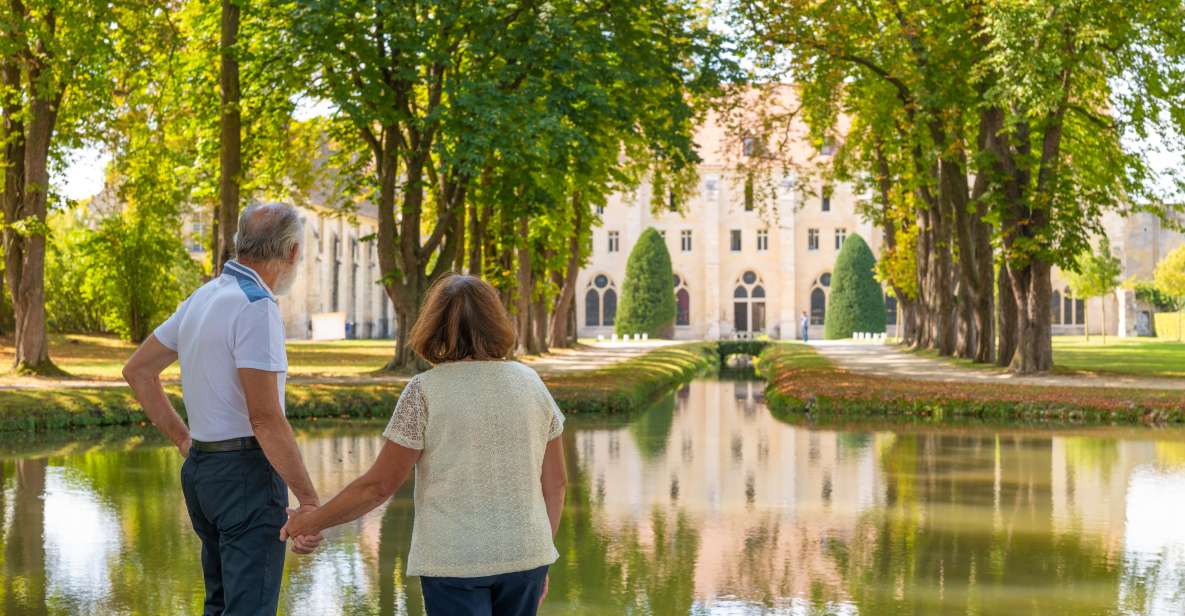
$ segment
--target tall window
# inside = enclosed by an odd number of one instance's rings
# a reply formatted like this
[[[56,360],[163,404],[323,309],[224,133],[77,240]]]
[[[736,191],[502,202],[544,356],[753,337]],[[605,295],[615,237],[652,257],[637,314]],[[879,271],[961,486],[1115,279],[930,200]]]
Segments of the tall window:
[[[829,189],[825,189],[821,199],[821,211],[825,212],[829,212],[831,209],[831,195]]]
[[[835,231],[835,249],[840,250],[847,236],[847,233],[845,228],[837,228]]]
[[[768,230],[757,230],[757,238],[756,242],[758,251],[764,251],[768,250],[768,244],[769,240],[768,235]]]
[[[330,312],[337,312],[339,309],[339,295],[341,268],[341,253],[340,240],[335,233],[332,239],[332,252],[331,256],[333,260],[332,270],[331,274],[332,278],[331,295],[331,307]]]
[[[617,294],[614,283],[604,274],[599,274],[592,279],[586,291],[585,298],[585,325],[589,327],[610,326],[614,325],[617,302]]]
[[[684,252],[692,252],[692,231],[688,229],[686,230],[682,230],[680,235],[681,249]]]
[[[744,207],[745,211],[753,211],[755,206],[755,194],[754,181],[751,172],[746,178],[744,186]]]
[[[620,247],[620,240],[618,231],[608,231],[608,252],[613,253],[618,252]]]
[[[714,198],[717,196],[718,179],[716,175],[708,175],[705,180],[705,188],[709,197]]]
[[[886,293],[885,295],[886,317],[886,325],[896,325],[897,321],[897,298]]]
[[[825,320],[826,302],[826,295],[824,290],[820,287],[815,287],[810,294],[810,325],[823,325]]]
[[[734,289],[734,331],[741,333],[752,333],[765,331],[765,303],[766,293],[759,277],[752,271],[745,271],[738,280]]]
[[[605,211],[605,207],[604,204],[597,204],[596,207],[596,211],[597,215],[604,215]]]
[[[1051,324],[1057,325],[1062,323],[1062,298],[1061,293],[1057,290],[1053,290],[1051,297]]]
[[[819,229],[808,229],[807,246],[808,250],[815,251],[819,249]]]
[[[742,241],[741,230],[735,229],[730,231],[730,249],[734,252],[740,252],[742,249]]]
[[[675,294],[677,310],[675,322],[676,326],[690,326],[690,297],[686,282],[681,276],[675,274],[674,279]]]

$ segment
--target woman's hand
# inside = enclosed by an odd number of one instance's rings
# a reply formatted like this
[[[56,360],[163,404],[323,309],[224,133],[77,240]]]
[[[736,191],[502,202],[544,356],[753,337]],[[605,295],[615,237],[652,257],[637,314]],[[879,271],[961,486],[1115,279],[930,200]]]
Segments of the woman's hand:
[[[323,534],[313,531],[308,518],[309,514],[318,508],[314,505],[303,505],[296,509],[288,509],[288,523],[281,529],[280,538],[283,542],[290,538],[293,540],[292,551],[299,554],[308,554],[312,552],[319,546],[323,539]]]

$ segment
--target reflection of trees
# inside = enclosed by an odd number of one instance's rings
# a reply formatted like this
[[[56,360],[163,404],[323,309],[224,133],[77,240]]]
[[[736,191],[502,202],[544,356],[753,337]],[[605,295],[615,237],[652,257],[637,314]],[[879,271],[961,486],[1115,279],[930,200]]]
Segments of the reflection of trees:
[[[43,533],[45,514],[44,507],[47,461],[43,458],[2,463],[4,475],[13,474],[12,503],[0,502],[0,515],[4,515],[11,508],[11,519],[5,519],[0,527],[0,535],[3,539],[4,561],[3,595],[0,599],[3,614],[11,616],[46,614],[46,584]]]
[[[648,459],[654,459],[662,456],[665,452],[672,426],[675,409],[675,395],[669,395],[652,405],[638,416],[636,420],[631,423],[629,430],[640,452]]]
[[[655,508],[649,518],[649,537],[635,524],[613,529],[604,528],[604,516],[593,501],[589,475],[577,463],[573,437],[569,434],[565,439],[569,477],[565,514],[556,541],[560,558],[551,571],[551,598],[547,603],[552,610],[575,614],[624,612],[626,606],[637,606],[643,613],[666,614],[688,614],[694,601],[695,569],[699,551],[699,534],[695,523],[684,513]]]
[[[406,560],[410,546],[414,514],[411,481],[388,503],[382,519],[379,559],[379,572],[380,614],[424,614],[423,601],[418,579],[406,577]]]
[[[124,450],[100,448],[54,460],[54,464],[62,466],[87,479],[87,486],[104,505],[114,510],[122,532],[118,560],[106,564],[110,579],[110,602],[138,614],[164,614],[184,609],[200,613],[204,591],[201,581],[200,544],[192,533],[180,483],[181,458],[173,447],[145,447]]]
[[[943,609],[960,613],[1005,613],[1013,608],[1036,613],[1103,613],[1117,604],[1118,563],[1109,562],[1102,542],[1079,533],[1057,534],[1052,527],[1049,440],[983,436],[899,435],[880,453],[887,480],[886,507],[864,515],[849,545],[834,552],[847,580],[848,592],[863,613],[919,613]],[[1040,589],[1020,593],[1017,589]]]

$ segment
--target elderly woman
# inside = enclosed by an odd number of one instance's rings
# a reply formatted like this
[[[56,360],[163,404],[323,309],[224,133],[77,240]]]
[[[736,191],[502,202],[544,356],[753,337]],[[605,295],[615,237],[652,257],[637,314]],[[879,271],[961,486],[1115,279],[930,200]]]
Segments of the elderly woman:
[[[388,440],[371,468],[318,510],[293,514],[280,537],[312,536],[327,528],[355,520],[391,497],[415,468],[415,513],[407,575],[419,575],[428,615],[534,615],[546,592],[548,567],[559,557],[552,541],[561,517],[566,479],[561,435],[564,418],[546,387],[533,369],[507,358],[514,344],[514,329],[493,287],[476,277],[452,275],[434,284],[410,336],[410,347],[435,367],[412,378],[404,389],[384,434]]]

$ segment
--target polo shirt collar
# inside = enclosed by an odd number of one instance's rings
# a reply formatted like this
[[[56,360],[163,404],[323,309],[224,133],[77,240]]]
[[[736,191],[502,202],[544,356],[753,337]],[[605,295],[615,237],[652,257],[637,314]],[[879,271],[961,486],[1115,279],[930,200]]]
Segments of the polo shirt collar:
[[[274,294],[268,286],[262,279],[256,271],[251,268],[240,263],[235,259],[231,259],[224,264],[223,271],[224,275],[230,275],[236,278],[247,278],[258,284],[267,294],[270,299],[275,299]]]

